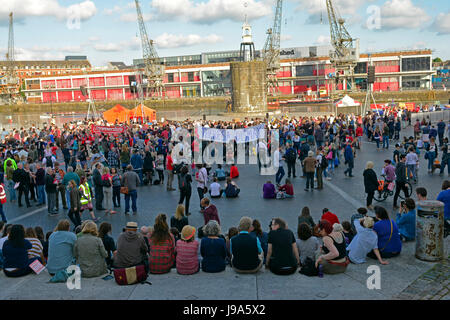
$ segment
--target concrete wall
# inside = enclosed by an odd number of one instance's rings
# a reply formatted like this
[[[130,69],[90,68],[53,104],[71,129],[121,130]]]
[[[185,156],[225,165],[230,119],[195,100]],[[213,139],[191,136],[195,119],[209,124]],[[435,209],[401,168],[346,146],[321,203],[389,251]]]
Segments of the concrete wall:
[[[266,63],[262,61],[252,61],[250,62],[231,62],[230,66],[232,82],[232,91],[233,107],[235,112],[267,112],[267,94],[265,84]]]

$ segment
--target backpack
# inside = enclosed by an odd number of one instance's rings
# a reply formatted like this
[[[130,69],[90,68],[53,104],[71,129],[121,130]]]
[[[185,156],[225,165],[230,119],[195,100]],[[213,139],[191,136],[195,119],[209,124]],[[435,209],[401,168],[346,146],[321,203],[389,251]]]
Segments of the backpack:
[[[294,149],[292,148],[290,148],[287,153],[286,156],[287,161],[292,162],[294,162],[296,159],[296,153]]]
[[[180,173],[179,178],[179,186],[180,190],[184,190],[183,191],[187,189],[187,185],[188,183],[186,178],[187,176],[187,175],[186,173],[183,177]]]
[[[53,167],[53,162],[51,158],[52,158],[51,156],[47,156],[46,159],[46,167]]]
[[[322,156],[321,167],[322,169],[326,169],[328,166],[328,161],[326,157]]]

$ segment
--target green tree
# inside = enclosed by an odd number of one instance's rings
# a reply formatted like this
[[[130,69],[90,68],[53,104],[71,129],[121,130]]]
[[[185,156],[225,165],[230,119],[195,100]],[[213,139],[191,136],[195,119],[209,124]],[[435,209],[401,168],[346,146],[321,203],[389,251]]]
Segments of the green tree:
[[[432,62],[437,63],[441,63],[442,62],[441,58],[438,57],[432,60],[434,61]]]

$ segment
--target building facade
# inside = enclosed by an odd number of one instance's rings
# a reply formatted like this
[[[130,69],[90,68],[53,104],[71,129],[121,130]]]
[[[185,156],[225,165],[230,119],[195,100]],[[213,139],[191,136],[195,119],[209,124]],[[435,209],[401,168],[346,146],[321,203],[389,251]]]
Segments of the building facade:
[[[84,101],[88,98],[81,95],[80,86],[90,87],[91,93],[91,98],[99,101],[136,99],[136,95],[130,84],[130,79],[136,75],[134,69],[126,70],[98,71],[93,72],[62,75],[51,74],[37,75],[25,79],[25,94],[29,102],[41,103],[58,102]],[[231,94],[231,85],[230,62],[239,58],[239,51],[229,51],[225,52],[205,53],[199,55],[162,58],[166,63],[164,84],[167,98],[227,96]],[[367,87],[367,71],[369,60],[375,66],[376,80],[373,86],[374,91],[390,91],[431,89],[433,71],[431,50],[417,50],[379,53],[362,54],[355,70],[355,81],[358,88],[364,91]],[[301,95],[312,92],[324,97],[330,92],[332,85],[334,70],[327,55],[330,46],[281,49],[281,67],[277,75],[281,93],[285,95]],[[139,65],[142,61],[134,60],[135,65]]]

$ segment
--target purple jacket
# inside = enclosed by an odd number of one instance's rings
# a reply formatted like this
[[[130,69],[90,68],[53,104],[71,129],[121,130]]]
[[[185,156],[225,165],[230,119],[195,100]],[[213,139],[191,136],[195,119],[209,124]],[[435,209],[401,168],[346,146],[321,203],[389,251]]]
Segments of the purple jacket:
[[[265,183],[263,187],[263,198],[268,199],[275,198],[276,196],[275,186],[273,184]]]

